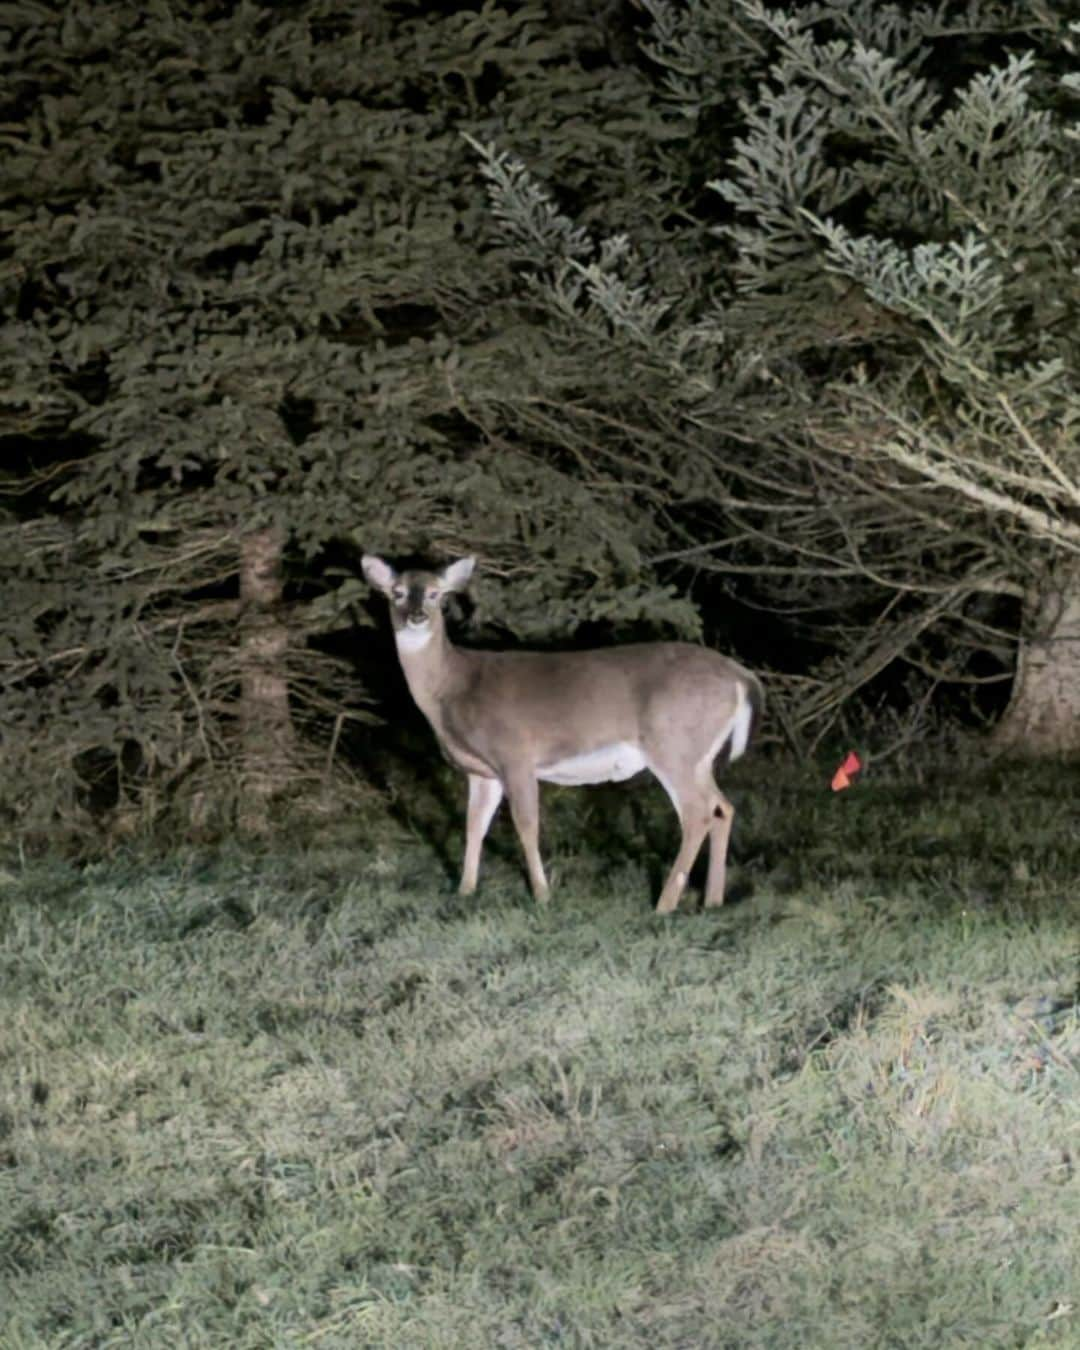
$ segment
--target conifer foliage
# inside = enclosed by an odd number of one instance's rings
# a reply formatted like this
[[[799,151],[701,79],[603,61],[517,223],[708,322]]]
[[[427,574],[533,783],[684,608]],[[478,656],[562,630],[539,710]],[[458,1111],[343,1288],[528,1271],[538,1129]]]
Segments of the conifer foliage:
[[[639,362],[671,376],[642,416],[689,450],[707,491],[681,542],[701,565],[751,576],[763,602],[812,620],[833,652],[791,706],[792,725],[821,725],[852,691],[898,659],[943,680],[1015,678],[1012,702],[996,734],[1019,752],[1080,752],[1080,448],[1076,97],[1077,38],[1057,8],[1037,2],[892,5],[871,0],[775,7],[758,0],[648,0],[662,97],[686,139],[684,181],[690,182],[704,142],[712,159],[708,195],[686,205],[665,249],[682,255],[682,272],[655,262],[643,286],[625,286],[627,241],[611,239],[585,264],[568,219],[563,264],[538,259],[524,184],[502,148],[487,147],[485,165],[497,213],[521,254],[541,270],[551,310],[600,348],[634,347]],[[741,50],[743,90],[733,140],[715,140],[716,69]]]
[[[788,441],[797,458],[840,494],[855,484],[863,508],[833,507],[837,555],[892,590],[919,599],[901,606],[900,628],[888,623],[861,644],[871,664],[905,648],[903,625],[914,635],[933,629],[945,677],[960,675],[1000,639],[1002,601],[1020,603],[1013,698],[997,729],[998,740],[1021,753],[1080,752],[1080,249],[1075,194],[1077,168],[1076,105],[1065,77],[1076,69],[1076,45],[1059,12],[1042,4],[895,6],[856,4],[775,11],[755,0],[745,7],[776,46],[768,80],[761,82],[728,173],[714,185],[736,211],[730,235],[739,246],[737,325],[759,335],[764,324],[778,357],[816,374],[822,394],[812,406],[814,374],[803,388],[809,406],[803,442]]]
[[[394,556],[479,554],[476,618],[517,637],[566,639],[583,625],[694,634],[699,617],[685,596],[696,571],[758,605],[797,616],[826,656],[818,671],[788,683],[787,726],[823,728],[850,692],[899,659],[938,679],[1017,677],[999,739],[1020,750],[1080,750],[1080,404],[1078,400],[1077,33],[1043,0],[968,0],[909,6],[858,0],[773,8],[759,0],[537,0],[520,6],[392,0],[176,5],[57,2],[0,6],[4,171],[0,194],[0,606],[0,809],[22,832],[80,825],[95,788],[130,818],[168,811],[264,826],[275,795],[324,771],[342,716],[367,716],[363,682],[329,639],[376,618],[346,566],[351,546]]]
[[[251,826],[265,822],[269,798],[324,759],[329,730],[339,710],[364,711],[353,667],[319,652],[317,637],[367,617],[351,606],[361,589],[326,570],[342,537],[390,554],[477,552],[485,561],[487,607],[515,632],[568,631],[588,617],[692,627],[695,617],[640,565],[662,529],[656,475],[635,463],[575,459],[544,437],[539,369],[545,353],[513,284],[510,258],[491,248],[482,185],[463,133],[505,137],[527,150],[553,179],[633,211],[635,144],[649,144],[648,86],[591,4],[497,8],[396,2],[234,6],[103,3],[7,5],[0,14],[4,40],[3,337],[0,694],[1,805],[24,831],[79,823],[89,790],[104,783],[120,811],[148,817],[177,803],[196,818],[230,799]]]

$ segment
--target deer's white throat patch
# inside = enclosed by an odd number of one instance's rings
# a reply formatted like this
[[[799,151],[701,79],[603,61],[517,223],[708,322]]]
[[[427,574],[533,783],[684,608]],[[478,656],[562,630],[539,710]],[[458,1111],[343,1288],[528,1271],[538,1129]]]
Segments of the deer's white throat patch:
[[[406,626],[396,630],[395,639],[399,653],[414,653],[424,648],[431,640],[433,633],[430,623],[422,626]]]
[[[543,781],[566,786],[576,786],[612,781],[622,781],[647,768],[647,760],[638,746],[625,742],[617,742],[588,752],[569,757],[538,768],[537,777]]]

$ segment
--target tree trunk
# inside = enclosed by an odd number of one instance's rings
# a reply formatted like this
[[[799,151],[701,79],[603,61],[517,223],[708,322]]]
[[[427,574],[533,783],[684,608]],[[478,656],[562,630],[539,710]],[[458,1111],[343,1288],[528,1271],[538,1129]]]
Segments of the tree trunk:
[[[1080,757],[1080,567],[1074,563],[1048,572],[1042,588],[1030,595],[1026,607],[1026,632],[1020,641],[1015,679],[1009,704],[993,735],[995,746],[1018,756],[1030,758]]]
[[[274,525],[246,536],[242,545],[240,591],[243,614],[240,647],[242,678],[240,720],[242,743],[243,791],[238,812],[238,824],[243,831],[260,833],[268,827],[270,801],[287,784],[294,765],[295,735],[290,711],[285,660],[289,644],[289,631],[281,618],[283,595],[282,566],[284,531]]]

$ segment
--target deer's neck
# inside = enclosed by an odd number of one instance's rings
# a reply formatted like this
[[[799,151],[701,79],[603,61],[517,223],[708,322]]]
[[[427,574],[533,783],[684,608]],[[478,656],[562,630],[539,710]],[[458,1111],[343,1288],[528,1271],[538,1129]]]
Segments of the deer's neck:
[[[462,653],[448,640],[443,624],[437,623],[424,630],[404,628],[398,630],[395,636],[399,659],[413,699],[431,722],[437,723],[439,706],[461,680]]]

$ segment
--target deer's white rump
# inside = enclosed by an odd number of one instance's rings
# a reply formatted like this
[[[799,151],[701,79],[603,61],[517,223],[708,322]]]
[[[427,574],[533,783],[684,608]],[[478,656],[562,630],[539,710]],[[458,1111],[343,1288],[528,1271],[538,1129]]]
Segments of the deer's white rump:
[[[548,898],[548,885],[539,852],[539,781],[576,785],[623,780],[647,768],[660,782],[677,810],[682,828],[681,846],[656,907],[666,913],[677,907],[693,863],[707,834],[711,845],[704,903],[712,906],[723,902],[727,850],[734,811],[713,780],[713,765],[719,756],[735,760],[747,749],[762,705],[762,688],[753,673],[717,653],[685,643],[651,643],[572,653],[476,651],[453,646],[446,633],[441,604],[447,594],[465,588],[475,564],[470,557],[437,571],[397,571],[379,557],[364,556],[364,575],[389,601],[399,658],[413,697],[429,721],[447,757],[469,777],[466,846],[460,891],[468,894],[476,888],[483,839],[505,793],[523,847],[532,890],[538,901]]]

